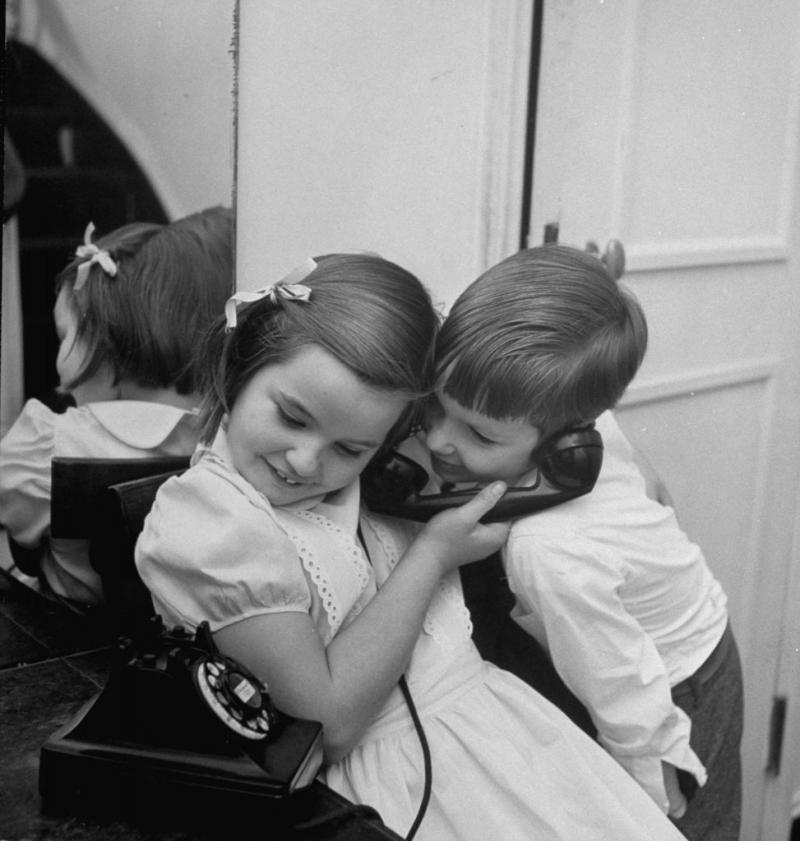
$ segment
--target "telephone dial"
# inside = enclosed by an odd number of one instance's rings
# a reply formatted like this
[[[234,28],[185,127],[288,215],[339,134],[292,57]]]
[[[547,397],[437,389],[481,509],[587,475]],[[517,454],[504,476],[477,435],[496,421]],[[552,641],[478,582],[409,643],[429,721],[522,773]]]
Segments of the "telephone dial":
[[[217,651],[206,622],[192,636],[180,627],[166,630],[155,616],[148,631],[135,641],[129,639],[120,641],[120,659],[103,690],[79,711],[76,717],[50,737],[41,749],[39,783],[46,806],[57,811],[127,814],[131,808],[184,819],[193,816],[204,825],[219,818],[231,829],[248,814],[277,816],[290,795],[312,783],[322,762],[321,724],[293,718],[275,709],[265,686],[243,666]]]
[[[552,437],[538,447],[535,456],[538,473],[535,485],[523,487],[509,487],[503,497],[481,520],[486,523],[513,519],[548,508],[590,492],[596,483],[602,463],[603,447],[601,434],[592,425],[568,429]],[[445,509],[464,504],[476,494],[476,490],[460,490],[434,494],[421,494],[429,479],[428,474],[418,463],[394,450],[376,457],[362,474],[362,496],[371,511],[424,522]]]

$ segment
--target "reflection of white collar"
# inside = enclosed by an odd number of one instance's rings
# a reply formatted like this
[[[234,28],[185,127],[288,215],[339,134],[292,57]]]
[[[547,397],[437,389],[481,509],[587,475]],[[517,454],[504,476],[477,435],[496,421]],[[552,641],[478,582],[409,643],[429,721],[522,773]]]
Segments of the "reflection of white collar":
[[[270,506],[280,510],[295,512],[319,508],[328,518],[344,528],[351,526],[354,533],[357,525],[360,496],[359,491],[359,483],[358,478],[339,491],[321,494],[292,503],[276,506],[255,488],[253,490],[268,501]],[[226,467],[240,476],[243,481],[247,481],[234,467],[225,429],[220,425],[211,446],[203,445],[199,446],[192,457],[191,463],[195,464],[205,455],[223,462]]]
[[[187,410],[165,404],[136,400],[120,400],[85,404],[85,408],[113,435],[127,445],[140,449],[156,449],[170,436],[178,424],[185,418],[197,417],[197,410]]]

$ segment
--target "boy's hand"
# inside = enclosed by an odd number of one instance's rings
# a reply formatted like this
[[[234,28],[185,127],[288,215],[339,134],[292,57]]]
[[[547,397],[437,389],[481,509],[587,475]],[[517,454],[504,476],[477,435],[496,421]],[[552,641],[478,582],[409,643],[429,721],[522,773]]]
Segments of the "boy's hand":
[[[481,524],[480,520],[502,497],[508,487],[502,482],[494,482],[479,491],[475,497],[459,507],[440,512],[426,524],[416,541],[418,548],[424,544],[425,551],[441,564],[443,575],[464,564],[482,559],[499,549],[508,537],[510,523]]]
[[[669,803],[669,809],[668,813],[669,817],[677,819],[681,818],[685,814],[687,807],[687,802],[686,798],[681,791],[678,780],[676,768],[669,763],[662,761],[662,770],[665,787]]]

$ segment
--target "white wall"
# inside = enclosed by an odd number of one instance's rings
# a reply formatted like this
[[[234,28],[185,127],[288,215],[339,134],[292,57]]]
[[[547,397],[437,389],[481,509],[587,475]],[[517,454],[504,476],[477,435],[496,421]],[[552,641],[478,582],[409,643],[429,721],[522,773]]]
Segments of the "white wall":
[[[234,163],[233,114],[234,59],[232,51],[234,0],[25,0],[19,4],[17,39],[35,48],[73,84],[116,131],[150,179],[169,216],[175,218],[214,204],[231,205]]]
[[[480,270],[481,225],[485,222],[485,164],[489,148],[486,115],[490,114],[493,78],[490,33],[513,3],[501,8],[487,0],[338,0],[304,0],[301,13],[293,3],[241,0],[240,21],[238,166],[244,174],[237,185],[238,223],[238,288],[257,288],[280,277],[308,256],[347,249],[373,250],[415,272],[440,301],[451,300]]]

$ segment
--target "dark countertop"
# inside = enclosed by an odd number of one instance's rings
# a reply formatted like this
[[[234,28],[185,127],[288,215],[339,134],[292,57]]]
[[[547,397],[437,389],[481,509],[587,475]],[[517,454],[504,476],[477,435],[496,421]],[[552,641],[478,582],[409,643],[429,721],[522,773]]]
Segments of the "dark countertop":
[[[149,816],[148,822],[123,820],[48,814],[38,791],[40,749],[53,732],[71,720],[75,713],[103,688],[111,667],[114,652],[104,628],[38,596],[0,572],[0,757],[0,841],[176,841],[206,841],[221,837],[213,832],[158,824],[158,817]],[[344,815],[317,828],[303,831],[270,831],[270,812],[266,812],[257,833],[262,838],[400,840],[372,816],[347,814],[348,804],[318,782],[292,797],[297,820],[311,821],[344,808]],[[240,838],[240,832],[232,826],[226,836]]]

